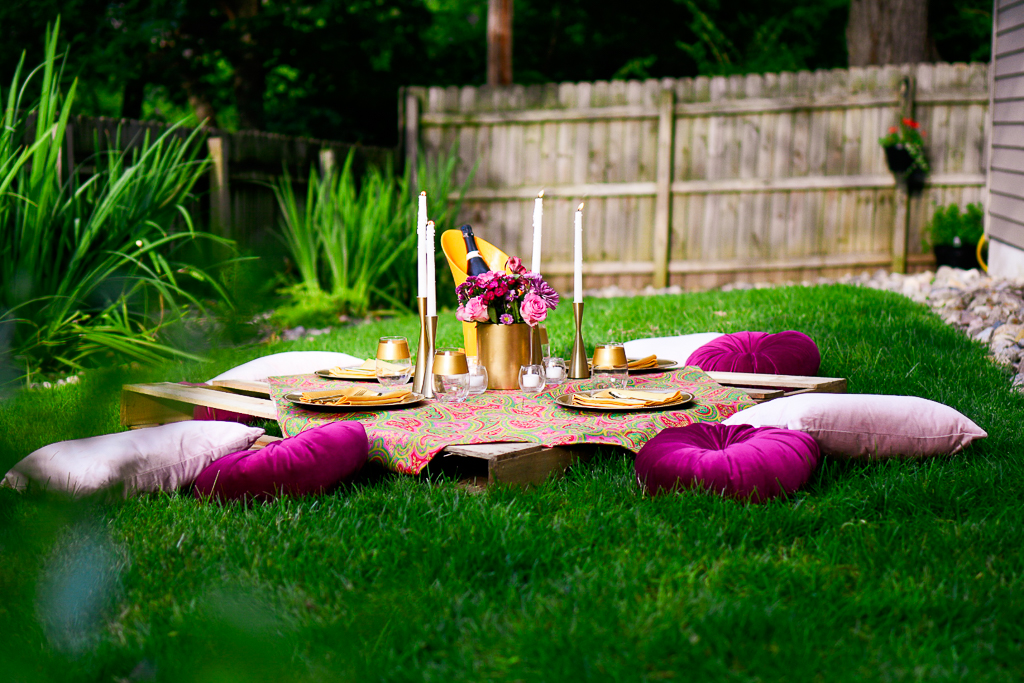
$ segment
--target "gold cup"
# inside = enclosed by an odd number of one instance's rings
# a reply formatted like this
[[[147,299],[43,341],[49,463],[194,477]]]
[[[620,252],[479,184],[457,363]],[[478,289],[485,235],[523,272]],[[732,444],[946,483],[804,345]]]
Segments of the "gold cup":
[[[434,356],[432,371],[434,375],[460,375],[469,373],[469,369],[467,359],[465,353],[461,350],[450,348],[446,348],[437,350]]]
[[[411,355],[406,337],[380,337],[378,344],[376,358],[380,360],[396,360],[409,359]]]
[[[597,345],[594,352],[593,363],[594,369],[620,369],[629,367],[625,351],[624,346],[620,344]]]

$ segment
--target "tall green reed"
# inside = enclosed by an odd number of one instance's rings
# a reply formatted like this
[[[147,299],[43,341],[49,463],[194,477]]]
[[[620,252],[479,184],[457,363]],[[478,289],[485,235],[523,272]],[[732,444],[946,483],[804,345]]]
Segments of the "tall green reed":
[[[10,333],[9,350],[20,376],[77,369],[126,360],[154,362],[167,357],[195,357],[161,340],[162,333],[188,311],[203,308],[180,279],[183,274],[203,281],[222,297],[223,292],[211,277],[194,267],[170,260],[174,247],[199,237],[217,239],[196,230],[186,208],[196,182],[206,170],[207,162],[199,157],[199,131],[182,140],[173,128],[152,140],[148,135],[130,151],[118,151],[119,141],[90,159],[95,171],[87,179],[78,167],[62,177],[62,144],[77,85],[73,84],[62,97],[57,49],[59,21],[47,32],[44,63],[23,78],[24,53],[12,79],[0,128],[0,322]],[[33,78],[39,78],[39,100],[29,103],[22,101]]]
[[[354,171],[354,152],[350,152],[340,170],[330,170],[323,175],[311,169],[304,198],[300,197],[288,172],[272,187],[282,214],[281,232],[298,271],[298,282],[283,289],[290,301],[278,311],[278,320],[287,325],[305,321],[328,322],[339,314],[363,315],[374,309],[411,310],[415,293],[416,203],[410,187],[409,169],[398,176],[390,162],[382,168],[370,166],[359,179]],[[456,190],[455,174],[458,158],[454,149],[448,154],[419,164],[418,173],[422,186],[432,198],[431,215],[439,233],[456,220],[466,185]],[[458,199],[448,201],[453,192]]]

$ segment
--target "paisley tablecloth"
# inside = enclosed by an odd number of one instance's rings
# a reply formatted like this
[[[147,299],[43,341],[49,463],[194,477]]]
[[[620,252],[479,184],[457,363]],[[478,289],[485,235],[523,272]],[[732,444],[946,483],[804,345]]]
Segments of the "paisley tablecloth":
[[[721,386],[695,366],[671,372],[631,376],[633,386],[649,388],[676,388],[695,395],[695,399],[681,408],[647,412],[602,412],[578,410],[562,407],[552,400],[552,395],[570,390],[593,388],[593,380],[572,381],[539,394],[528,396],[518,391],[490,391],[478,396],[472,396],[464,403],[443,403],[432,400],[399,410],[336,412],[308,411],[282,398],[288,392],[340,388],[353,382],[321,379],[316,374],[269,378],[282,432],[287,436],[336,420],[358,420],[364,425],[370,441],[370,458],[397,472],[418,474],[436,454],[449,445],[503,442],[532,442],[551,447],[583,443],[618,445],[635,452],[662,429],[700,422],[719,422],[753,403],[744,391]]]

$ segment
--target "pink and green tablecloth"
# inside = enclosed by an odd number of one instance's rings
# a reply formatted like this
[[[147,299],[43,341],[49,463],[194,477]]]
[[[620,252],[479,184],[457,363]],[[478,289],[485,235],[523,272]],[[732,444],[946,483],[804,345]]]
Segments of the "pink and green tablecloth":
[[[719,422],[753,403],[742,390],[721,386],[695,366],[671,372],[632,376],[632,384],[639,388],[676,388],[694,395],[694,400],[676,409],[645,412],[595,412],[562,407],[552,400],[552,395],[575,389],[594,388],[591,380],[572,381],[537,395],[528,396],[518,391],[490,391],[478,396],[471,396],[466,403],[443,403],[431,400],[399,410],[336,412],[308,411],[282,398],[288,392],[330,389],[360,383],[323,379],[315,375],[305,375],[270,378],[273,399],[277,405],[278,419],[285,436],[293,436],[305,430],[336,420],[359,420],[364,426],[370,441],[370,458],[397,472],[418,474],[438,452],[451,445],[502,442],[532,442],[551,447],[578,444],[606,444],[620,446],[636,452],[661,429],[701,422]]]

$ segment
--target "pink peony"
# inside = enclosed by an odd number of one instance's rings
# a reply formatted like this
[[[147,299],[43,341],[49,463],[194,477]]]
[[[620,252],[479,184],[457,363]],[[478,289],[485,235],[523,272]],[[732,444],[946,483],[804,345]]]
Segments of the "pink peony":
[[[520,306],[520,313],[524,322],[531,326],[535,326],[545,320],[547,315],[548,307],[542,298],[529,291],[525,296]]]
[[[458,308],[456,314],[457,319],[466,322],[489,322],[487,305],[478,297],[468,299],[465,305]]]

